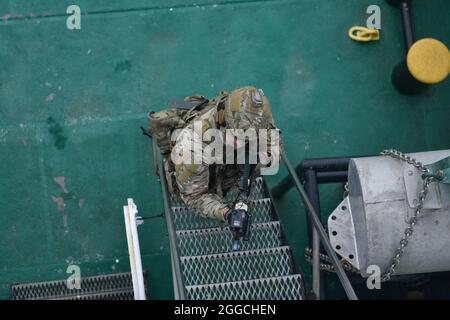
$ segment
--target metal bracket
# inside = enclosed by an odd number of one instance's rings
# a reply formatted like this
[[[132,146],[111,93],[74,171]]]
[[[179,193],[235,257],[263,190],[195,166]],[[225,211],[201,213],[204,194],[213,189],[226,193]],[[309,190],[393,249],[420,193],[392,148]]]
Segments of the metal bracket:
[[[440,174],[442,178],[434,183],[430,184],[428,195],[424,203],[424,209],[442,209],[450,206],[450,157],[431,164],[425,165],[430,171],[427,175],[435,176]],[[415,208],[418,203],[418,190],[421,190],[423,183],[423,173],[418,171],[408,165],[404,170],[404,178],[407,196],[408,204],[411,208]],[[438,173],[442,171],[442,174]]]
[[[426,166],[430,171],[429,173],[425,174],[424,173],[424,177],[431,176],[441,183],[446,184],[450,184],[450,157],[446,158],[432,164]]]
[[[347,196],[331,214],[328,219],[328,226],[330,241],[335,251],[357,269],[360,269],[357,251],[355,231],[348,197]]]

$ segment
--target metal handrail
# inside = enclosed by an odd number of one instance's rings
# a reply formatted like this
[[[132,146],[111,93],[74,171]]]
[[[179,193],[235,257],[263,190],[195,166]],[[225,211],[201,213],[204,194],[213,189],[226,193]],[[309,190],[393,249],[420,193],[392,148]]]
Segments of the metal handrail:
[[[180,261],[180,253],[179,248],[177,244],[177,240],[173,218],[173,213],[171,208],[170,203],[167,186],[167,183],[164,171],[164,166],[163,161],[161,156],[159,156],[159,167],[161,171],[159,175],[162,187],[162,192],[164,204],[166,222],[168,230],[170,252],[171,258],[172,273],[173,279],[174,292],[175,300],[185,300],[185,288],[183,282],[183,278],[181,270]]]
[[[334,266],[339,279],[347,295],[350,300],[359,300],[352,286],[348,277],[343,268],[337,255],[334,251],[321,222],[303,187],[297,174],[295,170],[284,152],[281,153],[281,158],[287,169],[301,198],[307,210],[306,211],[313,224],[313,226],[317,232],[319,236],[321,242],[326,252],[331,259]]]

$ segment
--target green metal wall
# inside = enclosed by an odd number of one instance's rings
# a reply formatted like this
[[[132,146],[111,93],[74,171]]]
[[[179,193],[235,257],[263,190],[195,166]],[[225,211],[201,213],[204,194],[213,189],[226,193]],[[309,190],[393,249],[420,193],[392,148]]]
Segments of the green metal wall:
[[[139,125],[146,125],[146,111],[162,108],[168,100],[196,93],[214,96],[218,91],[250,84],[263,88],[271,100],[276,120],[282,130],[288,155],[296,163],[307,157],[373,154],[387,147],[396,147],[406,151],[417,151],[450,148],[450,93],[448,81],[434,87],[421,97],[404,97],[394,91],[390,82],[390,71],[404,53],[399,11],[378,0],[198,0],[194,1],[172,0],[80,0],[76,1],[58,0],[0,0],[0,298],[9,298],[10,283],[63,279],[67,277],[66,268],[71,263],[79,264],[83,275],[128,271],[129,267],[122,208],[128,197],[134,197],[142,215],[159,214],[163,209],[159,184],[153,175],[149,141],[140,135]],[[144,267],[148,272],[150,299],[172,298],[171,270],[165,221],[156,217],[139,228]],[[415,12],[418,37],[435,37],[450,45],[449,0],[416,1]],[[303,210],[295,193],[291,191],[277,206],[296,254],[300,260],[306,243]],[[382,11],[382,39],[378,42],[362,44],[351,41],[346,34],[352,25],[364,25],[369,4],[378,4]],[[337,204],[342,193],[339,185],[324,187],[322,195],[323,217]],[[66,30],[66,7],[77,3],[83,12],[81,30]],[[284,170],[269,180],[274,183],[282,178]]]

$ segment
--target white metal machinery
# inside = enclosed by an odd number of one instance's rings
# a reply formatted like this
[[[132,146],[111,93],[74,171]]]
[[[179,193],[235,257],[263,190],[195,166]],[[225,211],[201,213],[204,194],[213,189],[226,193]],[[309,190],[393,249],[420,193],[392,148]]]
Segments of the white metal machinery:
[[[382,273],[389,267],[410,219],[418,202],[418,196],[423,184],[422,173],[413,166],[401,160],[385,156],[357,158],[350,160],[348,178],[349,194],[333,212],[328,219],[329,236],[335,251],[360,271],[363,277],[368,277],[367,268],[372,265],[379,266]],[[399,264],[395,270],[395,275],[446,271],[450,270],[450,184],[432,182],[422,210],[411,237]],[[450,150],[438,151],[408,154],[425,165],[434,163],[450,156]]]

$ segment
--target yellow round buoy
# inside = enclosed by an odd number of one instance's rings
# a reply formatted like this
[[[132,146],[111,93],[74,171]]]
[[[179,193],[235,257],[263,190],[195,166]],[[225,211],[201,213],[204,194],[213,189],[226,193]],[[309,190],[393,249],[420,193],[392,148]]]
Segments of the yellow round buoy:
[[[450,51],[443,43],[435,39],[429,38],[425,38],[414,43],[409,50],[407,56],[407,65],[410,72],[414,78],[423,83],[428,84],[435,84],[445,80],[450,72]]]

